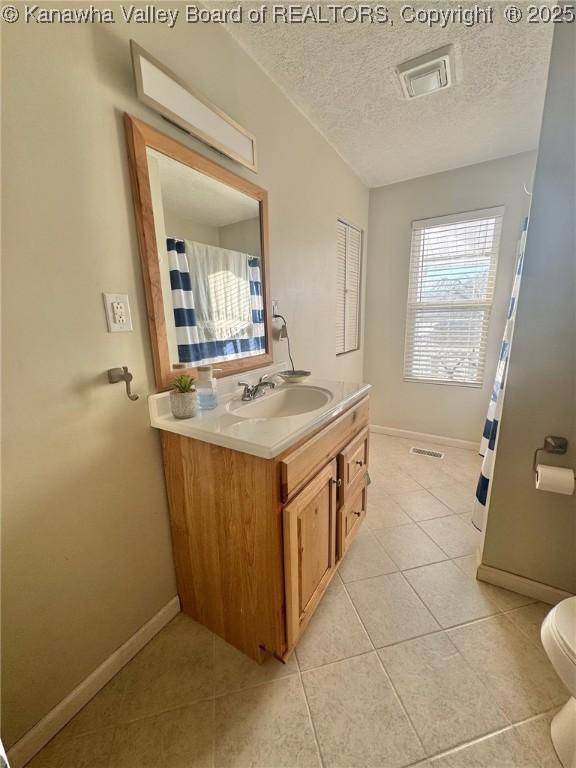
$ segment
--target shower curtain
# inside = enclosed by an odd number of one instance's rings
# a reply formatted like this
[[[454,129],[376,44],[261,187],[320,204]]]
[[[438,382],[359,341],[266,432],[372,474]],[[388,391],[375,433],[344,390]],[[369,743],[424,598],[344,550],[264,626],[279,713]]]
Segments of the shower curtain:
[[[177,238],[167,238],[171,287],[179,362],[186,363],[205,364],[262,354],[266,349],[260,261],[259,257]]]
[[[477,486],[472,522],[479,531],[484,530],[488,507],[490,490],[490,483],[493,469],[498,428],[502,411],[508,369],[508,365],[522,272],[526,237],[528,222],[528,216],[524,222],[522,233],[518,244],[516,268],[508,314],[497,368],[481,442],[480,453],[483,458],[481,471]]]

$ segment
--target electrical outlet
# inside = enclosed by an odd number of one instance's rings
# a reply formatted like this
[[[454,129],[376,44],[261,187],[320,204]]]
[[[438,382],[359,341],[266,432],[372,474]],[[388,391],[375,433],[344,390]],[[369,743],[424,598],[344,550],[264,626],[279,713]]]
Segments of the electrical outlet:
[[[109,332],[126,332],[133,331],[128,294],[118,294],[104,293],[103,296]]]

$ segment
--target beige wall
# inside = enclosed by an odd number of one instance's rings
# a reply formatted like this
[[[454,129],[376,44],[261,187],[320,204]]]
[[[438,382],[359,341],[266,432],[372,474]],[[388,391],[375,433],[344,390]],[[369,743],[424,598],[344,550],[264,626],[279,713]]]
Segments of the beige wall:
[[[530,200],[522,187],[530,185],[535,158],[534,152],[518,155],[374,189],[370,193],[370,236],[367,280],[365,378],[376,387],[372,395],[371,418],[373,424],[479,442],[488,404],[511,291],[517,243]],[[505,207],[494,307],[489,330],[487,361],[483,387],[478,388],[407,382],[403,381],[403,365],[411,228],[411,221],[500,205]]]
[[[576,121],[576,28],[559,25],[555,30],[551,64],[526,246],[525,263],[520,293],[504,408],[501,423],[483,557],[485,564],[576,593],[576,497],[536,491],[531,465],[533,453],[547,434],[563,435],[570,440],[569,454],[564,457],[540,457],[546,463],[576,467],[576,245],[575,226],[576,204],[576,146],[574,128]]]
[[[252,218],[219,228],[220,246],[227,249],[236,250],[256,256],[261,256],[260,229],[260,222],[259,218]]]
[[[218,247],[220,244],[220,232],[219,228],[200,223],[184,217],[171,209],[164,202],[164,217],[167,236],[191,240]]]
[[[4,24],[4,330],[3,681],[3,739],[10,746],[169,600],[175,590],[159,438],[148,426],[146,394],[155,391],[135,231],[122,114],[125,109],[269,189],[272,292],[290,323],[295,361],[320,376],[359,380],[362,374],[362,351],[336,359],[334,321],[336,220],[339,215],[367,228],[368,191],[331,148],[222,28],[179,24],[173,31],[161,26],[125,26],[121,20],[113,26]],[[257,176],[214,154],[136,102],[127,42],[133,38],[257,135],[260,170]],[[127,291],[132,302],[134,333],[107,334],[101,291]],[[128,402],[122,386],[106,384],[105,369],[124,364],[131,368],[140,401]]]

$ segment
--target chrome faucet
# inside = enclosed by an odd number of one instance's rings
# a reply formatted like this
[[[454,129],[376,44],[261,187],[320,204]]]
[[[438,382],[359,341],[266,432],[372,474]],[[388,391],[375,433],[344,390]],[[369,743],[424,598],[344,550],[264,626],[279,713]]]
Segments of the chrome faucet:
[[[244,390],[242,394],[242,401],[250,401],[256,399],[264,394],[264,390],[267,386],[272,389],[276,386],[274,382],[270,380],[268,374],[263,374],[256,385],[251,385],[245,382],[238,382],[238,386],[243,386]]]

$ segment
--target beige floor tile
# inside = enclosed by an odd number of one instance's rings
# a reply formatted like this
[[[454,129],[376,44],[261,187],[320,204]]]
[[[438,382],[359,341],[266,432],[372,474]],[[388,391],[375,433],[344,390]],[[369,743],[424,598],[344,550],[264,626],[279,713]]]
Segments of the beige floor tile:
[[[471,513],[474,505],[475,491],[475,486],[468,482],[458,482],[451,485],[437,487],[431,486],[429,489],[436,497],[450,508],[457,514]]]
[[[476,554],[468,555],[452,559],[452,562],[466,575],[475,579],[479,563]]]
[[[215,700],[215,768],[319,768],[320,761],[304,694],[299,676],[291,676],[283,679],[221,697]]]
[[[505,611],[518,607],[528,605],[534,602],[533,598],[477,580],[476,573],[478,565],[476,554],[453,559],[454,564],[465,574],[476,581],[479,587],[485,595],[497,605],[500,610]]]
[[[523,634],[531,640],[539,647],[541,647],[541,641],[540,632],[543,621],[553,606],[538,602],[510,611],[506,615]]]
[[[555,673],[544,652],[524,636],[506,616],[500,615],[479,622],[449,630],[448,635],[468,662],[482,677],[496,701],[510,719],[515,722],[547,711],[563,703],[568,695]]]
[[[263,664],[259,664],[217,636],[215,642],[215,659],[214,664],[215,692],[216,696],[250,687],[298,673],[298,666],[294,653],[286,664],[272,657],[267,658]]]
[[[127,667],[125,667],[76,715],[67,727],[71,735],[78,735],[115,725],[124,721],[125,714],[123,708],[123,701],[128,675]]]
[[[403,574],[442,627],[447,628],[492,615],[498,613],[498,608],[494,602],[487,597],[477,582],[464,574],[450,560],[407,571]]]
[[[450,754],[431,761],[433,768],[540,768],[537,756],[519,739],[514,729],[510,729],[476,742]]]
[[[375,654],[371,653],[304,673],[303,680],[325,768],[395,768],[414,762],[424,756],[421,746]]]
[[[121,726],[117,727],[112,750],[111,767],[116,768],[210,768],[213,764],[214,729],[214,701],[206,701]]]
[[[394,497],[402,509],[415,521],[454,515],[454,512],[426,490],[422,490],[403,494],[399,494]]]
[[[347,590],[375,647],[381,647],[439,630],[439,625],[401,574],[397,573],[347,584]]]
[[[415,524],[403,526],[374,531],[374,535],[388,554],[401,570],[448,559],[447,555]]]
[[[114,729],[110,728],[78,736],[72,736],[66,727],[28,764],[28,768],[108,768],[111,754],[114,735]]]
[[[474,554],[481,545],[481,534],[465,522],[457,515],[430,520],[424,520],[419,523],[421,527],[449,557],[454,558],[467,555]]]
[[[467,463],[462,461],[457,462],[448,462],[444,470],[453,478],[453,481],[462,482],[468,484],[475,489],[477,484],[481,469],[481,461],[475,461]]]
[[[367,511],[365,519],[365,525],[372,530],[409,524],[413,521],[407,515],[393,498],[384,492],[373,491],[371,485],[368,490],[368,498]]]
[[[490,694],[445,634],[437,633],[379,650],[379,654],[401,700],[429,755],[435,754],[506,726],[509,721],[494,702]]]
[[[347,592],[341,584],[337,584],[328,589],[298,644],[296,652],[301,670],[305,670],[360,654],[370,650],[372,646],[370,640],[359,619]]]
[[[430,458],[428,459],[423,459],[418,463],[411,461],[402,462],[400,466],[404,471],[424,488],[447,486],[454,484],[454,476],[445,471],[445,466],[444,461],[436,459]]]
[[[344,583],[394,572],[398,570],[397,566],[378,542],[370,530],[365,527],[360,530],[351,544],[338,570]]]
[[[126,722],[186,705],[214,696],[214,635],[207,629],[183,614],[179,615],[135,657],[126,668],[127,678],[123,708],[123,717]]]
[[[395,468],[387,469],[370,474],[376,486],[380,488],[388,494],[395,494],[413,491],[421,490],[422,488],[416,481],[407,474]]]
[[[557,756],[551,739],[550,730],[551,721],[557,710],[515,727],[515,732],[522,742],[526,746],[534,752],[538,759],[538,764],[540,768],[562,768],[561,764]]]

